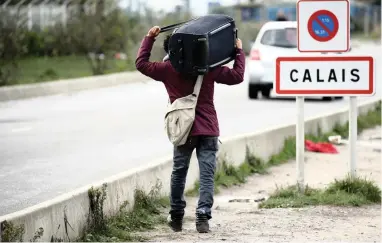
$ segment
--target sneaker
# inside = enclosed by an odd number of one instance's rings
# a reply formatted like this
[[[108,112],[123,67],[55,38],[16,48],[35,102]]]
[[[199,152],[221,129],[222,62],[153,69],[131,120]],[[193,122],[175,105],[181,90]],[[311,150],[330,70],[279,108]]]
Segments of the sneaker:
[[[201,214],[197,214],[196,217],[196,230],[200,233],[208,233],[209,231],[209,224],[207,215]]]
[[[167,219],[167,222],[170,227],[174,232],[178,232],[182,231],[182,229],[183,219],[181,217],[175,218],[173,218],[170,214]]]

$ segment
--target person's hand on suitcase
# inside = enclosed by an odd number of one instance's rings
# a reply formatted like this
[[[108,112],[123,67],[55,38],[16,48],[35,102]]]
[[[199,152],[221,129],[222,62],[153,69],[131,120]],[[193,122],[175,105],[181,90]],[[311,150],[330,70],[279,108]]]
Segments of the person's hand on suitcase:
[[[236,46],[238,49],[242,49],[242,41],[238,38],[236,41]]]
[[[152,37],[157,37],[159,35],[160,31],[160,27],[159,26],[156,26],[152,27],[149,31],[147,36]]]

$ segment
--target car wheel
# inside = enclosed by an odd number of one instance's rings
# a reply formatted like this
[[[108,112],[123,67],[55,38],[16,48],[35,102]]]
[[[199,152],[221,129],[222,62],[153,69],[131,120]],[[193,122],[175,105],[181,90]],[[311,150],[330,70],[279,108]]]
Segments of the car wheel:
[[[250,99],[257,99],[258,97],[258,92],[259,90],[255,86],[250,84],[248,88],[248,94]]]
[[[261,93],[264,98],[269,98],[270,96],[270,92],[271,90],[267,88],[265,88],[261,90]]]

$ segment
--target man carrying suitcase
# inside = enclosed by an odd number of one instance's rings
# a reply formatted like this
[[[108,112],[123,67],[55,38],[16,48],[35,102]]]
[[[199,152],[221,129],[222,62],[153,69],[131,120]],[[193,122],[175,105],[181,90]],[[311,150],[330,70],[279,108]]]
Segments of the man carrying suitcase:
[[[199,165],[200,177],[199,201],[196,211],[196,228],[199,233],[205,233],[209,232],[209,225],[208,220],[212,218],[211,211],[213,205],[214,183],[214,177],[218,148],[219,126],[216,111],[214,105],[214,88],[215,82],[228,85],[235,85],[243,82],[245,67],[245,55],[242,49],[242,43],[240,39],[236,40],[236,58],[232,69],[224,66],[217,67],[205,75],[202,83],[196,108],[196,113],[194,123],[186,144],[179,146],[174,146],[173,155],[173,169],[171,177],[171,189],[170,198],[171,206],[169,218],[169,224],[173,231],[181,231],[186,203],[183,195],[190,161],[192,154],[195,148]],[[149,60],[151,51],[156,38],[160,32],[160,27],[157,26],[150,29],[148,33],[144,38],[139,49],[136,61],[136,68],[143,74],[157,81],[161,81],[165,86],[171,102],[177,99],[192,94],[196,80],[177,72],[171,65],[170,61],[158,62],[150,62]]]

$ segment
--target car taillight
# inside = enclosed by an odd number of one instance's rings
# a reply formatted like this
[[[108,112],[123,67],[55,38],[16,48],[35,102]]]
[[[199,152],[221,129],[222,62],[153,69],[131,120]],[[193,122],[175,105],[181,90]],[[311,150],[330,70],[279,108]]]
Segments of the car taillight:
[[[251,60],[260,60],[260,54],[258,50],[251,50],[250,57]]]

